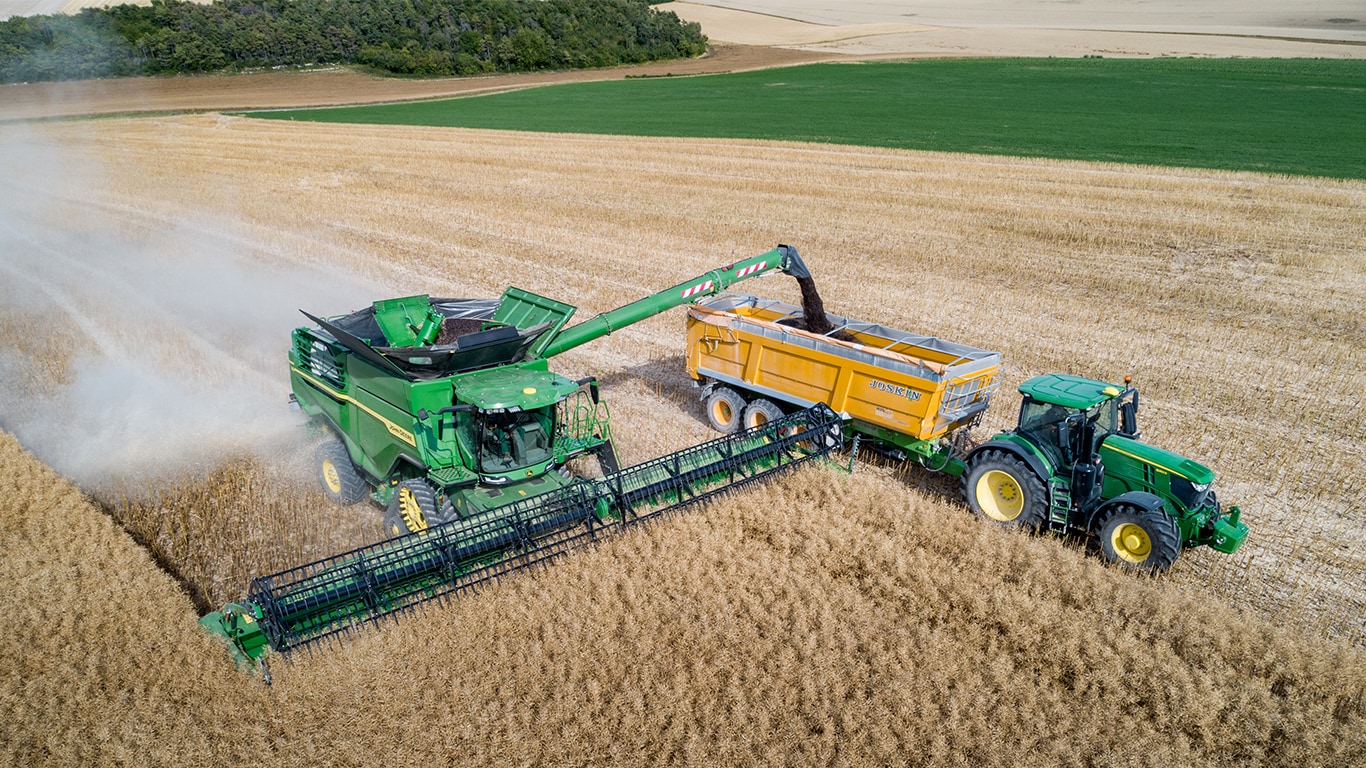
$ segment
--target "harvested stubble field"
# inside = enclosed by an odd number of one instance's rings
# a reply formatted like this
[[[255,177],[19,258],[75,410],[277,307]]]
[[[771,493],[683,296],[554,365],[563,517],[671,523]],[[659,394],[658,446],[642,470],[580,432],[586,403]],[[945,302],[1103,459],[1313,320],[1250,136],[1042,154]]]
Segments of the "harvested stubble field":
[[[11,156],[50,160],[6,176],[6,427],[57,461],[64,446],[43,443],[44,399],[88,385],[91,347],[215,395],[224,367],[266,394],[242,414],[280,413],[286,427],[260,431],[274,449],[297,453],[284,412],[286,319],[234,339],[230,315],[178,329],[156,321],[184,283],[158,283],[145,303],[95,300],[118,287],[134,297],[147,274],[122,275],[116,259],[149,249],[209,266],[223,260],[260,283],[239,313],[285,299],[270,283],[299,285],[299,307],[334,314],[365,300],[305,288],[312,281],[365,282],[378,295],[494,296],[509,282],[597,312],[782,241],[801,248],[831,310],[1003,351],[1008,381],[982,432],[1011,421],[1016,383],[1046,369],[1135,380],[1143,388],[1146,437],[1217,468],[1224,501],[1243,504],[1253,537],[1236,556],[1190,551],[1163,580],[1142,580],[1107,569],[1078,546],[998,532],[970,518],[945,483],[925,473],[862,465],[852,476],[817,468],[573,557],[544,572],[367,632],[346,646],[278,665],[272,690],[232,671],[222,652],[194,626],[194,606],[154,561],[164,561],[204,603],[239,597],[249,576],[373,537],[374,510],[331,508],[278,459],[246,457],[230,426],[204,430],[211,454],[128,466],[121,485],[82,480],[155,556],[154,560],[90,501],[4,439],[3,606],[18,643],[5,644],[0,709],[6,759],[16,764],[219,763],[801,764],[1354,765],[1366,758],[1366,560],[1360,546],[1366,289],[1366,183],[761,142],[534,135],[440,129],[284,124],[210,115],[1,128]],[[563,356],[566,375],[598,375],[611,402],[623,461],[639,461],[710,437],[682,367],[682,316],[668,313]],[[796,285],[775,277],[741,287],[795,302]]]

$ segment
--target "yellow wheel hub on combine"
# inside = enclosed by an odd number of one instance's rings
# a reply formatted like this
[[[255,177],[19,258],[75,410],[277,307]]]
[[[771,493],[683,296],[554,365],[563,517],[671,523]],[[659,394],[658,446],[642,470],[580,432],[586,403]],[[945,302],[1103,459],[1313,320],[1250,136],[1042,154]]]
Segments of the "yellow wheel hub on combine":
[[[340,495],[343,489],[342,482],[335,464],[331,459],[325,459],[322,463],[322,473],[324,481],[328,489],[334,494]]]
[[[400,487],[398,491],[399,497],[399,511],[409,531],[414,532],[426,531],[429,525],[419,501],[408,487]]]
[[[1152,551],[1152,542],[1146,530],[1140,526],[1132,523],[1125,523],[1116,527],[1111,533],[1111,547],[1118,557],[1130,563],[1142,563],[1148,558]]]
[[[982,475],[975,486],[975,494],[978,505],[987,516],[999,522],[1011,522],[1021,514],[1024,508],[1024,493],[1018,481],[1009,473],[998,470],[991,470]]]

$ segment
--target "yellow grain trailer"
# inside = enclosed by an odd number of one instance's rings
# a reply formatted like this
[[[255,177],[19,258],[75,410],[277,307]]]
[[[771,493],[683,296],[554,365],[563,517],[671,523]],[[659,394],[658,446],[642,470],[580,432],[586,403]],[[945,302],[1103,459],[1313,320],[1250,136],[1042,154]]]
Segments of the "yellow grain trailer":
[[[823,402],[850,421],[854,431],[875,439],[882,449],[938,469],[952,461],[942,439],[979,418],[999,384],[1000,354],[940,339],[828,314],[835,330],[821,336],[793,326],[803,322],[802,308],[784,302],[737,294],[718,294],[689,307],[687,370],[701,387],[710,423],[722,433],[776,418],[789,411]]]

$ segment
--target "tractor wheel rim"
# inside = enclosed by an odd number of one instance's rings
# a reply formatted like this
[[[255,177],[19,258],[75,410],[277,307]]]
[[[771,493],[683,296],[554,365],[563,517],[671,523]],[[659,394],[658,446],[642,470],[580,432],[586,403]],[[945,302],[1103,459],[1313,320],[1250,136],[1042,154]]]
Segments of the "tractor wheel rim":
[[[326,487],[334,494],[340,494],[342,491],[342,483],[336,466],[331,459],[325,459],[322,463],[322,474]]]
[[[1013,476],[1006,472],[998,470],[990,470],[981,477],[976,484],[975,493],[978,505],[988,517],[999,522],[1010,522],[1019,517],[1024,508],[1024,496],[1021,486]]]
[[[1111,544],[1114,551],[1119,558],[1131,563],[1142,563],[1148,558],[1152,550],[1152,543],[1147,531],[1137,524],[1125,523],[1116,527],[1111,534]]]
[[[717,421],[722,424],[730,424],[734,417],[734,413],[729,403],[723,400],[718,400],[713,406],[713,413]]]
[[[758,426],[768,422],[769,420],[766,414],[760,412],[756,412],[753,418],[754,426]]]

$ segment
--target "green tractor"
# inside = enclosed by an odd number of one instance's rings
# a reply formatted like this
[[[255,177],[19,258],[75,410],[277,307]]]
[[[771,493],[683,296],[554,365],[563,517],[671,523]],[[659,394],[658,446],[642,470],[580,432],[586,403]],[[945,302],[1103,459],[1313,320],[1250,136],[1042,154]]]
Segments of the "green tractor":
[[[1018,388],[1023,397],[1017,428],[1000,433],[970,452],[963,477],[963,493],[974,513],[1003,526],[1060,532],[1076,530],[1095,534],[1105,559],[1123,566],[1153,572],[1166,571],[1185,547],[1207,545],[1220,552],[1233,553],[1249,533],[1236,506],[1222,509],[1212,488],[1214,472],[1193,460],[1142,442],[1137,420],[1139,397],[1127,378],[1124,387],[1076,376],[1049,374],[1030,378]]]

